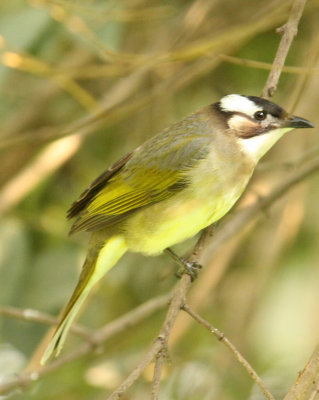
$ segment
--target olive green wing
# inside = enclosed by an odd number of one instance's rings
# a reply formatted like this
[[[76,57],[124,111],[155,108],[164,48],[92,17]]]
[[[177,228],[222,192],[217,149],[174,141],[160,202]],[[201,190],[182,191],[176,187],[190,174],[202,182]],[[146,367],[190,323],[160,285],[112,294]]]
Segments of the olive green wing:
[[[185,188],[189,183],[187,171],[207,155],[210,140],[209,136],[201,136],[183,132],[179,135],[175,133],[173,142],[169,132],[153,138],[140,147],[134,152],[126,156],[99,177],[82,195],[79,200],[74,203],[68,213],[69,217],[79,216],[71,228],[70,234],[81,230],[92,231],[107,228],[124,220],[133,213],[143,208],[167,199]]]
[[[67,213],[67,218],[73,218],[79,215],[83,211],[84,211],[87,206],[91,201],[107,183],[111,177],[119,173],[119,172],[127,162],[131,158],[133,153],[132,152],[127,154],[115,163],[109,168],[96,178],[92,183],[80,196],[77,200],[73,202],[70,208]]]

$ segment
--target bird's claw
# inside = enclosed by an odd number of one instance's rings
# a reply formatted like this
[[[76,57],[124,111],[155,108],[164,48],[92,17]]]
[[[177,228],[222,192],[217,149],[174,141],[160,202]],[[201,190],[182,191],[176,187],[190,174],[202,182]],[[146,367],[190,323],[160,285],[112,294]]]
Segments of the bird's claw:
[[[189,275],[193,281],[197,278],[198,274],[198,272],[202,269],[202,265],[196,262],[189,261],[183,258],[180,258],[181,261],[183,265],[178,271],[176,274],[176,275],[179,279],[185,273]]]

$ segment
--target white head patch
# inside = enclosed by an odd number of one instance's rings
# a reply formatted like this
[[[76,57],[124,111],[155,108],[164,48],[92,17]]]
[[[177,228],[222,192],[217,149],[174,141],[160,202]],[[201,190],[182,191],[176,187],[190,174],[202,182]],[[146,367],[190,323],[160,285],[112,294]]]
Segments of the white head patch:
[[[241,112],[245,114],[250,115],[252,116],[256,111],[260,111],[262,108],[246,97],[241,95],[236,94],[232,94],[224,97],[220,100],[220,106],[223,111],[228,112]]]

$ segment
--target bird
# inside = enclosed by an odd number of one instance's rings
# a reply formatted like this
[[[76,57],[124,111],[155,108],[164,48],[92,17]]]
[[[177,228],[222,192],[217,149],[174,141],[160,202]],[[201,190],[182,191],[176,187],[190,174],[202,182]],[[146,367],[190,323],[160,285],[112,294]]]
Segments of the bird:
[[[214,103],[202,108],[168,127],[123,157],[100,175],[80,196],[71,206],[67,214],[67,218],[75,218],[69,234],[86,231],[91,233],[87,255],[83,265],[77,285],[61,316],[60,321],[43,355],[41,363],[45,364],[53,355],[57,356],[61,350],[71,325],[84,301],[92,288],[117,262],[128,251],[151,255],[156,255],[176,244],[196,235],[201,230],[222,218],[232,207],[243,193],[258,162],[284,134],[296,128],[314,128],[313,124],[306,119],[292,115],[276,104],[263,98],[238,94],[229,94]]]

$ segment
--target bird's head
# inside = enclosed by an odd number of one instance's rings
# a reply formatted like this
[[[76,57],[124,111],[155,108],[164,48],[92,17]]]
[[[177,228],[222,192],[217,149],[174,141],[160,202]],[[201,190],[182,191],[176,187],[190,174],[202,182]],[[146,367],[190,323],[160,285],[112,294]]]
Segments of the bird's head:
[[[224,97],[215,105],[217,111],[225,121],[230,131],[234,133],[244,152],[257,161],[281,138],[284,133],[296,128],[310,128],[314,127],[310,121],[287,113],[283,108],[265,99],[253,96],[247,96],[236,94],[232,94]]]

